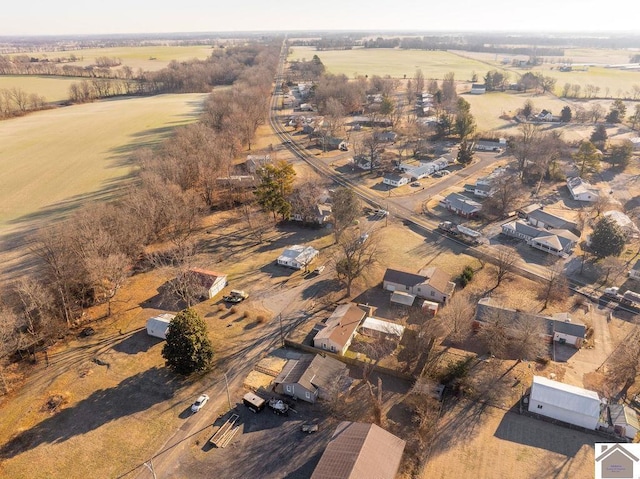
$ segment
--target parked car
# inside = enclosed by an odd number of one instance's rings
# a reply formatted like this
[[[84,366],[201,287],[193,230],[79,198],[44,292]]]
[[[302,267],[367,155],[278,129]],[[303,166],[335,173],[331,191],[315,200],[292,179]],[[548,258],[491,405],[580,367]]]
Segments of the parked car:
[[[192,404],[191,409],[192,412],[195,413],[201,410],[208,401],[209,400],[209,396],[205,394],[202,394],[202,395],[198,397],[196,401]]]
[[[373,215],[385,217],[388,215],[388,211],[381,209],[377,209],[373,211]]]
[[[326,265],[321,265],[317,267],[313,270],[313,271],[314,274],[318,274],[322,273],[323,270],[324,272],[325,266]]]
[[[365,243],[369,236],[369,234],[368,233],[364,233],[359,237],[358,242],[361,244]]]
[[[248,298],[248,294],[244,291],[240,290],[233,290],[227,295],[223,296],[223,300],[226,302],[233,303],[238,303]]]
[[[309,423],[305,423],[301,425],[301,431],[310,434],[318,431],[318,424]]]
[[[418,182],[414,182],[410,184],[412,185],[410,186],[415,187],[419,187],[422,185]]]

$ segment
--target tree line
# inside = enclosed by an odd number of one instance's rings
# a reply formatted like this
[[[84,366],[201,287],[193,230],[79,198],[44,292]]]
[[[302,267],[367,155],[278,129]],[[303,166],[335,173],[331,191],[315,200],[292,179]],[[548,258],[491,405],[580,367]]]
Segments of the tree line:
[[[30,253],[37,261],[38,269],[8,287],[0,305],[0,360],[19,352],[30,354],[76,324],[86,307],[105,303],[107,316],[117,293],[131,273],[160,265],[178,265],[194,253],[193,234],[203,216],[213,208],[226,207],[230,196],[229,188],[216,180],[221,176],[228,175],[234,159],[243,147],[250,147],[257,126],[265,120],[272,79],[275,75],[279,51],[278,45],[251,46],[253,54],[247,57],[232,88],[222,92],[215,92],[207,99],[199,122],[179,129],[155,150],[143,149],[135,152],[133,161],[137,168],[135,178],[124,186],[115,201],[87,204],[68,218],[38,231],[30,241]],[[147,254],[147,245],[158,244],[154,254]]]

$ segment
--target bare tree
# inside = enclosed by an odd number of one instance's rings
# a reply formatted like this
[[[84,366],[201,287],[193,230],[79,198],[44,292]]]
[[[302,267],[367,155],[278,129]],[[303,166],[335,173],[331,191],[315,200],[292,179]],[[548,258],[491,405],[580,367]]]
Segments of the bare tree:
[[[351,288],[354,281],[362,276],[372,265],[376,263],[380,253],[377,239],[373,233],[366,238],[360,234],[359,229],[353,228],[342,233],[339,243],[339,252],[336,264],[336,271],[339,279],[345,283],[347,297],[351,297]]]
[[[507,213],[514,210],[517,206],[524,193],[522,186],[513,175],[501,175],[491,181],[492,194],[485,202],[485,206],[486,210],[491,212],[501,218],[506,216]]]
[[[539,294],[540,299],[544,301],[543,309],[546,309],[549,303],[559,301],[566,299],[569,293],[569,288],[567,279],[563,272],[562,262],[557,262],[547,269],[545,280],[540,289]]]
[[[502,282],[513,274],[517,260],[517,255],[514,249],[502,246],[495,247],[496,253],[494,256],[494,262],[495,268],[494,273],[496,280],[495,288],[499,287]]]
[[[477,336],[478,340],[483,344],[489,353],[497,357],[505,357],[509,344],[509,338],[512,333],[512,316],[509,311],[501,308],[492,308],[488,313],[484,315]]]
[[[448,333],[448,337],[452,342],[457,343],[465,339],[472,331],[474,311],[474,306],[468,294],[464,292],[460,292],[452,297],[448,302],[438,313],[436,317],[436,322],[442,325]]]
[[[510,336],[511,339],[510,344],[512,350],[518,360],[533,360],[544,352],[546,347],[546,343],[544,339],[545,329],[545,320],[538,316],[532,314],[522,313],[519,312],[513,325],[513,332]]]
[[[640,328],[636,325],[626,338],[620,342],[618,346],[606,362],[606,371],[605,375],[612,394],[617,398],[626,398],[629,388],[634,384],[639,373],[640,363]],[[617,391],[614,395],[612,391]]]
[[[350,188],[342,187],[338,187],[333,192],[331,196],[332,202],[332,220],[334,235],[337,242],[345,229],[353,225],[361,213],[361,203],[354,190]]]
[[[256,202],[245,202],[240,205],[240,210],[247,225],[249,235],[253,237],[259,244],[263,243],[265,234],[272,229],[273,225],[268,215],[258,206]]]

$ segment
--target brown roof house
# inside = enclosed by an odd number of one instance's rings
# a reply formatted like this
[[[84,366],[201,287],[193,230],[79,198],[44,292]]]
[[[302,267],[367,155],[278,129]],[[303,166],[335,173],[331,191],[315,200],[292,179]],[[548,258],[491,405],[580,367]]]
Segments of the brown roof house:
[[[313,343],[314,347],[343,355],[346,351],[351,343],[357,329],[361,322],[367,315],[371,315],[370,307],[366,310],[359,306],[354,304],[343,304],[338,306],[325,323],[320,325],[321,328],[313,339]]]
[[[358,423],[343,421],[338,426],[312,474],[310,479],[394,479],[399,468],[406,442],[374,424]]]
[[[192,268],[187,273],[188,275],[193,276],[196,281],[202,286],[206,296],[210,299],[216,296],[227,284],[227,275],[218,272],[197,268]]]
[[[422,270],[417,274],[410,273],[389,268],[385,273],[383,280],[383,288],[388,291],[409,293],[409,294],[440,303],[445,304],[452,295],[455,289],[455,283],[451,281],[449,275],[443,271],[435,267],[431,267]]]
[[[288,395],[312,403],[319,399],[330,399],[342,379],[348,377],[347,366],[343,363],[329,356],[315,355],[304,355],[297,359],[289,359],[281,372],[275,379],[275,391],[281,394]]]

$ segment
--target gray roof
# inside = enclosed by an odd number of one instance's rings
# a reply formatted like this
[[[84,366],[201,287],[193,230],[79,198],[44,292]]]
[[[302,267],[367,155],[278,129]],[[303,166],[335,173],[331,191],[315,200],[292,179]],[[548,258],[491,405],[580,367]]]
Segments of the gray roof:
[[[357,423],[345,421],[338,425],[310,479],[395,479],[399,467],[406,442],[374,424]]]
[[[568,229],[570,230],[577,229],[577,224],[565,218],[560,217],[542,209],[537,209],[528,213],[527,217],[543,223],[548,227],[558,229]]]
[[[562,333],[584,339],[586,336],[586,327],[582,324],[567,321],[570,316],[566,313],[559,313],[551,317],[536,314],[507,308],[495,303],[491,298],[482,298],[478,303],[476,309],[476,321],[487,322],[497,312],[506,320],[508,324],[516,324],[520,321],[525,320],[545,320],[545,325],[546,333],[551,336],[556,332]]]
[[[385,273],[383,281],[387,281],[404,285],[412,287],[425,282],[426,279],[425,276],[420,275],[401,271],[388,268]]]
[[[339,376],[343,375],[347,368],[345,364],[331,357],[318,355],[304,355],[298,359],[290,359],[275,380],[275,384],[288,383],[297,383],[309,390],[313,390],[316,388],[328,388],[334,384]]]
[[[610,404],[609,408],[611,423],[613,425],[624,426],[628,425],[639,431],[640,431],[640,423],[636,414],[635,411],[627,406],[620,404]]]
[[[461,194],[457,193],[450,193],[444,200],[454,209],[462,212],[467,214],[471,214],[477,212],[481,210],[482,206],[481,204]]]

